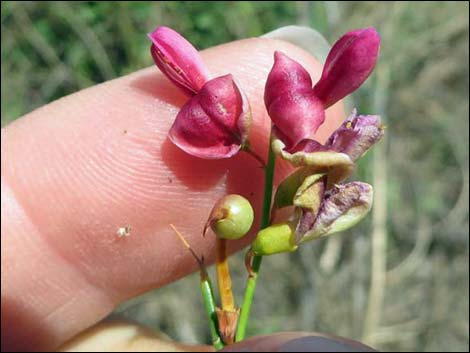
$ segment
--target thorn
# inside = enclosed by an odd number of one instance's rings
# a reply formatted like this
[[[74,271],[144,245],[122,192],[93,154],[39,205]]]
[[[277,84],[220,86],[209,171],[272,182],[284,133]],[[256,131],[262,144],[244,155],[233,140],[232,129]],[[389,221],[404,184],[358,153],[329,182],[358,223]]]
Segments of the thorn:
[[[170,224],[171,229],[172,228],[183,244],[190,252],[196,260],[198,263],[202,271],[203,265],[203,260],[199,258],[184,237],[177,229],[173,224]]]
[[[177,229],[173,224],[170,224],[170,228],[171,227],[182,242],[184,246],[188,249],[192,249],[191,248],[189,244],[183,236]]]

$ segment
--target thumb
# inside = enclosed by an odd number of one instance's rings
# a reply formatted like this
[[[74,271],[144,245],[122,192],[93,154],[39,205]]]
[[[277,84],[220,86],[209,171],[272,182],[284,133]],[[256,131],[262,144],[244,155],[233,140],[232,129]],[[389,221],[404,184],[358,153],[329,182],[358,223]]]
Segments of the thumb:
[[[182,231],[198,253],[212,254],[213,242],[200,236],[203,225],[215,201],[226,193],[239,193],[249,198],[256,210],[260,208],[262,196],[262,172],[250,157],[241,153],[231,160],[207,161],[188,156],[169,142],[167,132],[185,99],[154,66],[79,92],[45,106],[16,121],[2,130],[1,162],[2,204],[1,248],[2,302],[2,347],[50,349],[109,314],[119,302],[154,287],[162,286],[196,269],[194,261],[168,227],[172,222]],[[270,122],[263,105],[264,83],[273,62],[273,51],[282,50],[305,65],[316,79],[320,76],[320,64],[304,51],[288,43],[269,39],[247,39],[202,51],[203,59],[214,76],[232,73],[246,92],[251,103],[254,123],[251,138],[254,149],[262,155],[266,154]],[[320,134],[320,138],[328,135],[342,120],[341,107],[331,108],[327,122]],[[116,231],[127,224],[133,228],[129,237],[117,238]],[[277,175],[282,175],[288,169],[281,165]]]
[[[288,352],[375,352],[375,350],[357,341],[329,334],[302,332],[284,332],[275,334],[253,337],[236,344],[224,348],[222,352]]]

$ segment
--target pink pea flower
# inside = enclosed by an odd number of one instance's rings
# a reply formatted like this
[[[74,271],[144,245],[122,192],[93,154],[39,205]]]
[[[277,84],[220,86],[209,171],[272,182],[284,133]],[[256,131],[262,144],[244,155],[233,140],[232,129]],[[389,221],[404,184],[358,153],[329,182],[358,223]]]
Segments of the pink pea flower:
[[[172,142],[186,152],[197,157],[211,159],[229,158],[238,152],[246,142],[251,121],[247,99],[230,74],[207,81],[198,94],[193,97],[181,108],[169,133],[169,137]]]
[[[159,27],[148,35],[152,42],[151,53],[155,63],[166,77],[190,97],[178,113],[169,133],[169,137],[172,142],[187,153],[196,157],[207,159],[219,159],[231,157],[243,148],[248,149],[248,136],[251,123],[251,114],[248,100],[243,92],[231,75],[222,76],[209,80],[209,73],[201,57],[195,48],[184,38],[172,29],[165,27]]]
[[[377,60],[380,41],[379,35],[373,27],[349,32],[339,39],[332,48],[326,60],[320,80],[313,87],[310,75],[300,64],[281,52],[276,52],[274,56],[274,64],[266,83],[264,101],[274,126],[274,132],[277,137],[282,140],[288,150],[294,149],[301,141],[311,139],[325,118],[325,109],[354,91],[365,81],[372,71]]]
[[[151,53],[155,63],[162,72],[178,87],[183,90],[186,94],[191,95],[197,94],[204,84],[209,78],[209,72],[197,50],[183,37],[175,31],[165,26],[157,27],[153,32],[147,34],[152,42],[151,48]]]
[[[378,56],[380,41],[379,35],[375,29],[371,27],[348,32],[344,35],[334,44],[327,57],[320,80],[316,84],[313,89],[316,96],[322,101],[326,108],[353,92],[360,87],[374,69]]]
[[[308,72],[298,63],[281,52],[276,51],[274,55],[274,65],[268,76],[265,89],[264,100],[269,115],[272,121],[275,135],[282,139],[288,147],[294,146],[304,139],[312,136],[323,122],[325,118],[325,114],[323,104],[315,95],[312,89],[312,81]]]

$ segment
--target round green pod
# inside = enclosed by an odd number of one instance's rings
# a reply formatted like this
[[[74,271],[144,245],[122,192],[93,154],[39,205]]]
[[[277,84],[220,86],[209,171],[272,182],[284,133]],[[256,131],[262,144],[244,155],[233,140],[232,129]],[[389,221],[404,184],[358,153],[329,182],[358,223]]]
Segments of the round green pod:
[[[254,211],[249,201],[245,198],[236,194],[230,194],[219,200],[215,205],[207,222],[218,237],[225,239],[238,239],[244,236],[251,228],[254,217]]]

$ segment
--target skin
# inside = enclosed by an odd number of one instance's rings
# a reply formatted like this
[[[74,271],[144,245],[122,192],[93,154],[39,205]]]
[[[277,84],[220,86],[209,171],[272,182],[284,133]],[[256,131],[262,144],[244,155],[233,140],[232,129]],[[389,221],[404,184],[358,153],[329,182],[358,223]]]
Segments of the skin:
[[[249,198],[256,212],[261,207],[263,174],[256,161],[243,152],[228,160],[202,160],[189,156],[170,143],[166,135],[178,110],[187,98],[153,66],[126,76],[78,92],[35,110],[1,130],[1,298],[2,350],[52,350],[108,315],[119,303],[150,289],[163,286],[195,270],[195,261],[174,234],[168,224],[175,224],[195,250],[210,259],[215,243],[213,236],[202,238],[201,231],[214,202],[227,193],[237,193]],[[254,150],[262,156],[266,155],[270,122],[263,103],[264,83],[273,62],[273,52],[280,49],[303,64],[312,75],[314,83],[320,76],[321,65],[306,52],[288,43],[269,39],[248,39],[211,48],[201,53],[213,77],[232,72],[251,101],[254,122],[250,138]],[[337,104],[328,110],[326,121],[316,137],[322,141],[344,120],[343,108]],[[286,163],[278,163],[277,181],[290,170]],[[129,237],[117,237],[117,230],[127,225],[132,227]],[[234,243],[232,251],[239,249],[250,240]]]

